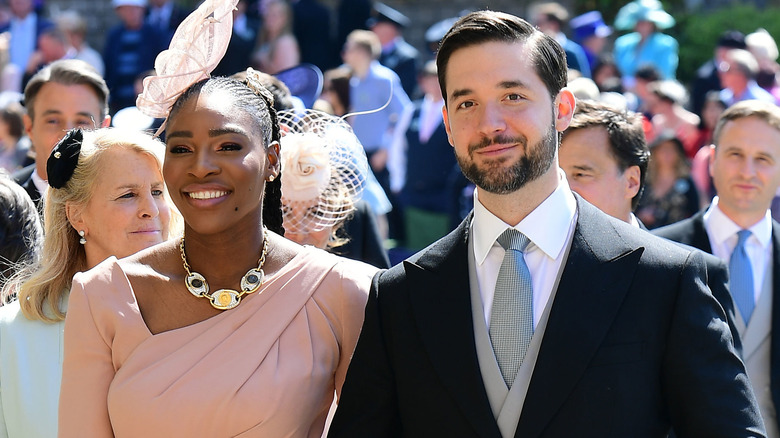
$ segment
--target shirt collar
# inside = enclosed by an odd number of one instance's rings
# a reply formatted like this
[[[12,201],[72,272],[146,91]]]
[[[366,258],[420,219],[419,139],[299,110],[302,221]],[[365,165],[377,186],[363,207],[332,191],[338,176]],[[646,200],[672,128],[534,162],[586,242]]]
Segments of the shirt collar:
[[[42,179],[34,168],[31,178],[39,193],[43,196],[49,186],[47,181]]]
[[[716,245],[722,245],[729,238],[735,235],[742,228],[732,220],[720,209],[718,203],[720,199],[716,196],[707,212],[705,212],[703,219],[706,225],[710,235],[714,240]],[[772,227],[771,210],[767,210],[763,218],[758,222],[749,228],[752,234],[765,249],[771,243]]]
[[[570,226],[576,211],[576,201],[568,185],[565,175],[559,170],[559,182],[555,191],[518,224],[514,228],[526,235],[531,242],[529,250],[537,247],[552,259],[557,259],[566,246]],[[510,226],[487,210],[478,199],[478,189],[474,190],[474,218],[473,227],[475,259],[478,264],[482,264],[499,236]]]

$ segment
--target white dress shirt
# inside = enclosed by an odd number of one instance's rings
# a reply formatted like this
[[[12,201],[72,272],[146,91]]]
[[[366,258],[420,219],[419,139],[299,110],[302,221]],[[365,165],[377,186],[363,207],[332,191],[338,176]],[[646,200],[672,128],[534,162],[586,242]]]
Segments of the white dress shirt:
[[[36,170],[33,170],[31,177],[33,182],[36,187],[42,198],[44,198],[49,185],[47,181],[42,179],[38,174]]]
[[[531,242],[524,253],[524,259],[532,276],[534,328],[535,329],[551,295],[559,273],[563,266],[565,255],[565,250],[572,238],[577,216],[576,201],[569,187],[564,172],[559,169],[559,183],[555,191],[517,225],[513,227],[528,237]],[[499,270],[505,251],[496,240],[505,230],[511,227],[486,209],[478,200],[478,188],[474,193],[474,217],[471,225],[477,276],[486,324],[489,328],[493,298]]]
[[[754,282],[754,302],[758,302],[760,296],[763,289],[765,274],[771,268],[772,252],[772,223],[771,214],[768,209],[765,216],[758,222],[749,228],[751,235],[747,240],[745,244],[746,251],[752,267]],[[729,218],[718,206],[718,197],[716,196],[707,212],[703,216],[704,225],[712,248],[713,254],[728,263],[738,240],[737,234],[742,228]]]

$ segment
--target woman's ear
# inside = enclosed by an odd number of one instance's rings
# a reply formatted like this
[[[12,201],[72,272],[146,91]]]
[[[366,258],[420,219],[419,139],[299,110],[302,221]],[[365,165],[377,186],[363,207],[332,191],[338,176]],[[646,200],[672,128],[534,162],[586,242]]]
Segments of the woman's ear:
[[[280,143],[275,141],[268,147],[266,152],[267,156],[268,164],[266,171],[265,179],[271,181],[278,176],[281,170],[280,149]]]
[[[74,229],[79,230],[86,230],[86,224],[83,217],[83,207],[75,205],[71,203],[66,203],[65,208],[66,216],[69,222]]]

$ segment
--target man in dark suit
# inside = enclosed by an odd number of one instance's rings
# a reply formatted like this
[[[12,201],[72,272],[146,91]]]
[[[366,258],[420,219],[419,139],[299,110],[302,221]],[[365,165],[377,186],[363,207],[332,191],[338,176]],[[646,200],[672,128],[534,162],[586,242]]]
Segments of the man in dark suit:
[[[574,96],[566,87],[565,55],[559,44],[520,18],[498,12],[480,11],[464,16],[445,36],[437,57],[439,79],[445,99],[444,122],[461,169],[476,185],[474,212],[460,227],[413,258],[375,277],[366,311],[366,320],[343,387],[329,437],[665,437],[672,426],[680,437],[734,437],[763,436],[763,427],[744,367],[732,345],[723,311],[704,285],[704,266],[700,254],[688,251],[604,214],[571,192],[557,161],[558,138],[573,116]]]
[[[108,114],[108,89],[102,77],[86,62],[78,60],[60,60],[49,64],[33,76],[26,86],[24,94],[24,102],[26,113],[23,118],[26,133],[29,137],[35,153],[35,163],[20,170],[13,175],[16,182],[23,186],[41,212],[42,209],[42,195],[47,187],[46,164],[52,148],[71,128],[79,127],[90,129],[107,126],[110,121]]]
[[[560,167],[565,171],[571,189],[598,208],[609,215],[646,230],[646,228],[633,213],[639,202],[644,186],[650,153],[646,142],[641,115],[630,111],[620,110],[598,101],[582,100],[578,102],[571,122],[563,134],[559,154]],[[741,343],[736,324],[733,301],[728,290],[728,276],[727,267],[723,261],[707,253],[702,253],[707,267],[707,282],[713,294],[724,309],[737,351],[741,351]]]
[[[145,20],[149,25],[157,30],[159,34],[167,38],[166,41],[162,41],[163,46],[167,45],[178,27],[187,17],[191,11],[181,7],[173,0],[149,0],[145,16]]]
[[[735,303],[737,329],[742,338],[744,362],[759,404],[769,437],[780,437],[776,412],[780,397],[780,301],[775,294],[780,287],[780,224],[772,220],[769,208],[780,182],[780,109],[773,104],[756,101],[742,101],[724,111],[715,127],[710,159],[710,172],[718,194],[709,208],[688,219],[653,231],[657,235],[693,246],[729,262],[731,279],[730,291]]]
[[[418,68],[417,64],[419,56],[418,50],[405,41],[402,35],[402,29],[408,27],[411,22],[409,18],[400,12],[382,3],[376,3],[373,8],[373,13],[367,24],[370,30],[374,32],[379,38],[382,48],[379,62],[392,70],[398,75],[405,92],[411,98],[416,97]]]

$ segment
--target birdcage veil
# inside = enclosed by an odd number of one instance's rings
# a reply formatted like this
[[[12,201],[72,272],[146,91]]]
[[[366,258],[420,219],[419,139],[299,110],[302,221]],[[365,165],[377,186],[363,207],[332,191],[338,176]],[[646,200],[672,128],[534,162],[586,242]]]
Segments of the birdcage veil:
[[[315,110],[308,110],[302,113],[293,111],[282,111],[278,115],[281,132],[281,188],[285,231],[292,233],[310,233],[336,226],[347,218],[355,209],[355,204],[360,198],[369,168],[363,147],[348,124],[340,118]]]
[[[163,118],[167,116],[172,105],[181,93],[194,83],[202,79],[208,78],[224,56],[232,34],[233,18],[232,12],[236,7],[239,0],[206,0],[181,23],[175,32],[168,49],[161,52],[155,59],[155,75],[144,79],[144,91],[137,99],[136,106],[145,114],[152,117]]]

